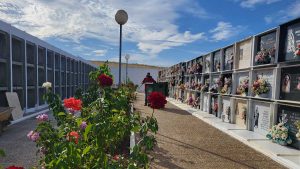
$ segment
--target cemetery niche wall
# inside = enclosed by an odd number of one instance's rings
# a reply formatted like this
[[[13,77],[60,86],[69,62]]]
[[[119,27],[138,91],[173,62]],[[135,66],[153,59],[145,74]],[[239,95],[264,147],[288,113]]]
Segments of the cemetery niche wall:
[[[203,55],[189,61],[180,63],[181,68],[181,73],[183,77],[177,87],[177,95],[182,96],[186,99],[190,96],[198,106],[191,105],[191,106],[209,114],[213,114],[216,118],[220,118],[221,122],[236,124],[236,129],[248,130],[252,131],[256,134],[263,136],[267,139],[269,134],[269,130],[283,121],[289,129],[289,136],[294,140],[290,146],[300,149],[299,143],[300,137],[300,51],[300,18],[285,23],[277,27],[247,38],[232,44]],[[167,80],[162,75],[161,80]],[[294,124],[299,122],[299,128]],[[168,69],[170,70],[175,66],[172,66]],[[177,96],[172,98],[178,99]],[[299,137],[296,137],[297,133]]]
[[[45,89],[41,86],[44,82],[48,81],[52,83],[52,91],[63,96],[62,99],[73,96],[76,89],[81,88],[85,91],[88,83],[88,73],[93,70],[96,70],[96,66],[93,65],[79,57],[70,54],[55,47],[8,24],[4,22],[0,21],[0,107],[5,107],[9,106],[7,99],[6,93],[16,93],[17,98],[19,99],[21,110],[25,115],[45,109],[48,105],[42,99]],[[85,79],[84,84],[83,85],[81,79]]]

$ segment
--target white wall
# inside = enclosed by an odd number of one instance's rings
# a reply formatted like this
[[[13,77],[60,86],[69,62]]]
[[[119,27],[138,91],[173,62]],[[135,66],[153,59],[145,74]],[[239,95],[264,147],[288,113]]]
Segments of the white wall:
[[[153,79],[157,81],[158,73],[159,69],[151,68],[131,68],[129,65],[128,68],[128,76],[133,83],[138,85],[140,86],[142,81],[145,77],[148,71],[152,75]],[[119,71],[118,67],[110,67],[112,73],[114,77],[114,84],[118,84],[119,76],[118,77]],[[121,74],[122,80],[122,82],[125,82],[126,78],[126,67],[124,66],[123,65]],[[143,92],[144,92],[144,85],[140,87],[139,87],[138,91]]]

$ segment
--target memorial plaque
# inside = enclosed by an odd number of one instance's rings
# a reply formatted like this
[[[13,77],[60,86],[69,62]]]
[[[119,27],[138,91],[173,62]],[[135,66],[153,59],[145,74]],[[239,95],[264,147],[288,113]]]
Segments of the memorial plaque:
[[[231,70],[233,69],[234,53],[233,48],[234,50],[233,46],[231,47],[229,47],[224,50],[224,70]]]
[[[14,108],[12,112],[13,121],[14,120],[16,120],[22,118],[24,113],[21,107],[21,105],[19,99],[19,98],[16,92],[5,92],[9,107],[13,107]]]
[[[213,72],[219,72],[221,67],[221,51],[216,51],[218,52],[214,52],[213,55]]]
[[[300,108],[298,107],[294,107],[282,105],[280,105],[278,106],[277,123],[283,122],[286,123],[289,128],[289,136],[291,136],[292,142],[291,146],[296,148],[299,149],[300,149],[300,139],[298,138],[297,140],[296,135],[296,134],[298,131],[298,130],[295,124],[296,121],[300,121]]]
[[[271,111],[270,104],[268,103],[253,101],[252,110],[255,112],[251,112],[250,119],[251,117],[253,131],[259,133],[263,135],[266,135],[271,127]]]
[[[222,103],[222,113],[221,117],[223,122],[231,123],[229,122],[231,122],[231,111],[230,102],[230,98],[224,97],[223,96]]]
[[[240,127],[244,129],[248,128],[246,127],[247,123],[247,117],[248,119],[247,114],[248,109],[247,106],[247,102],[244,100],[236,100],[235,118],[235,123]]]
[[[237,69],[241,69],[250,67],[251,57],[251,49],[252,43],[251,39],[244,41],[239,43],[237,46],[238,62]]]
[[[205,57],[204,55],[204,73],[209,73],[210,71],[210,63],[211,65],[210,61],[211,63],[210,59],[210,55],[206,55]]]
[[[282,68],[281,73],[281,86],[280,99],[296,101],[300,101],[300,67],[298,66],[296,67]]]
[[[273,70],[269,69],[271,70],[266,70],[254,71],[254,78],[257,79],[263,79],[267,81],[269,88],[269,92],[261,95],[258,97],[271,98],[272,96],[272,92],[274,84],[274,79]]]
[[[204,94],[203,99],[203,111],[205,112],[209,112],[209,105],[208,94]]]
[[[299,47],[300,43],[300,23],[296,23],[287,27],[285,34],[286,32],[286,34],[284,46],[284,53],[283,51],[284,56],[284,60],[286,61],[295,60],[300,61],[300,55],[296,54],[297,48]]]

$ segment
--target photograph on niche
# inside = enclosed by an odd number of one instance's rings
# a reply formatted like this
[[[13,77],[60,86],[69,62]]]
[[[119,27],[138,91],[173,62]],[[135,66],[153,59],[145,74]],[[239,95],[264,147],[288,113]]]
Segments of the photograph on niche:
[[[281,82],[281,86],[280,99],[295,101],[300,101],[300,96],[299,98],[300,92],[300,67],[290,67],[288,68],[283,68],[281,74],[282,72]]]
[[[300,138],[297,138],[297,134],[299,131],[299,130],[296,125],[297,121],[299,124],[300,120],[300,108],[298,107],[294,107],[282,105],[279,105],[278,108],[277,123],[285,123],[285,125],[289,127],[288,133],[292,140],[292,142],[291,146],[296,148],[299,149],[300,149]]]
[[[291,60],[300,60],[300,23],[296,23],[296,24],[291,25],[287,27],[286,33],[285,50],[284,49],[285,55],[285,59],[286,61]]]
[[[233,55],[234,57],[233,51],[233,47],[228,47],[230,48],[226,48],[224,53],[225,57],[224,70],[232,70],[233,68]]]

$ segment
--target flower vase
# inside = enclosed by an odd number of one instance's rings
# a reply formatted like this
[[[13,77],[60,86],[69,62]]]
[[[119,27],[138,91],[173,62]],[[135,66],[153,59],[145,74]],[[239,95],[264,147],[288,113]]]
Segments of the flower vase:
[[[263,93],[258,95],[260,96],[258,97],[267,98],[268,97],[268,93]]]
[[[279,145],[286,146],[287,146],[287,142],[283,141],[279,141],[277,142]]]
[[[267,98],[268,96],[268,94],[267,93],[263,93],[261,94],[257,94],[253,97],[260,98]]]
[[[275,61],[275,57],[273,57],[271,56],[270,64],[273,64]]]
[[[231,92],[231,87],[228,87],[226,94],[230,94]]]

